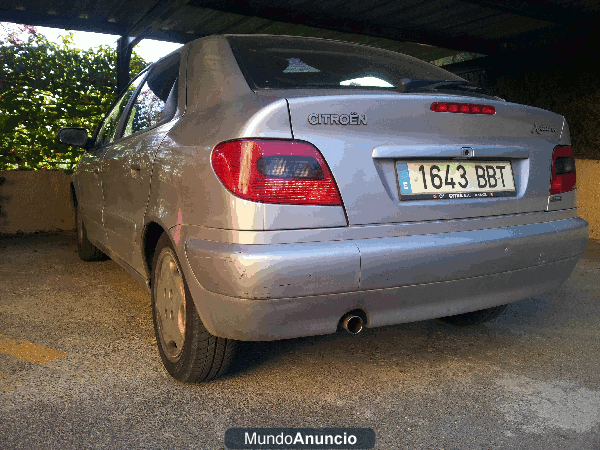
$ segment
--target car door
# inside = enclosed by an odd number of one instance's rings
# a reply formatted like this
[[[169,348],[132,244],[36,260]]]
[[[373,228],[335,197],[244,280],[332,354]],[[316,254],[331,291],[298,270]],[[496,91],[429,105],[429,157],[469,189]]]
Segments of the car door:
[[[173,118],[177,109],[180,57],[178,53],[158,62],[152,66],[121,122],[120,138],[108,148],[104,155],[102,178],[104,197],[104,208],[103,213],[107,235],[112,252],[138,272],[143,273],[144,265],[141,248],[141,242],[144,217],[149,194],[155,152],[166,134],[176,122]]]
[[[82,217],[88,237],[91,241],[106,245],[107,241],[102,219],[103,198],[100,173],[102,165],[102,150],[98,149],[92,149],[83,154],[78,165],[77,174],[77,182],[78,188],[77,197],[78,209],[77,213]]]
[[[108,239],[104,228],[102,172],[104,168],[103,157],[108,147],[113,143],[120,120],[125,107],[131,98],[138,84],[134,82],[126,89],[113,105],[99,126],[93,138],[92,147],[85,152],[80,161],[77,169],[78,185],[79,189],[77,198],[88,236],[91,241],[108,247]]]

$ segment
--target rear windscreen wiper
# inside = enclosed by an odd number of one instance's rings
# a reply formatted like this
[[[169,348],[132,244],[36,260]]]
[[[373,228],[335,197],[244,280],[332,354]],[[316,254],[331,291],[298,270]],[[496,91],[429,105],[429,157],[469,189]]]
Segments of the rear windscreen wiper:
[[[440,85],[462,85],[469,84],[469,81],[442,80],[434,80],[414,79],[410,79],[406,78],[401,80],[398,87],[398,91],[404,93],[415,92],[419,90],[431,90],[435,88]]]
[[[455,93],[452,91],[459,91],[471,94],[471,95],[491,98],[503,100],[487,89],[473,85],[467,81],[451,80],[430,80],[410,79],[406,78],[401,80],[398,87],[398,92],[404,93],[421,92]]]

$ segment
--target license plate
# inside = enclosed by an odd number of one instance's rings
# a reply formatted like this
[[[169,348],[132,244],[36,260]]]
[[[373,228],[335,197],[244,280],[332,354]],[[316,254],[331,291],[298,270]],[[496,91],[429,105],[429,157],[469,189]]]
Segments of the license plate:
[[[516,192],[511,161],[428,161],[396,162],[400,193],[400,201],[415,200],[454,200],[468,198],[480,198],[516,196]]]

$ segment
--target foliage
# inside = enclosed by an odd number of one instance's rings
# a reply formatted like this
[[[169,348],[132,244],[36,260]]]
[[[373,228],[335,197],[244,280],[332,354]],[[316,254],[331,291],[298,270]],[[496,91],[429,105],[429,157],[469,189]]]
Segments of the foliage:
[[[72,169],[84,150],[59,144],[55,141],[57,132],[61,127],[74,126],[85,128],[92,132],[115,99],[116,81],[116,50],[106,46],[85,50],[75,48],[72,33],[62,37],[62,44],[51,43],[33,27],[20,25],[4,35],[0,44],[0,170],[20,169],[24,170],[61,168]],[[131,73],[136,74],[146,65],[145,61],[134,53],[131,59]],[[28,35],[26,40],[20,38],[24,34]]]

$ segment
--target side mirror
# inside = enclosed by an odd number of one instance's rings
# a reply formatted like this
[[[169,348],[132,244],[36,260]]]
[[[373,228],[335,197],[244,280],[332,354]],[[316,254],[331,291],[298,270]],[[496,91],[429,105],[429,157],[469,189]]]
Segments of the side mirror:
[[[88,144],[89,139],[88,134],[88,130],[82,128],[70,127],[60,129],[57,135],[57,139],[60,143],[72,146],[86,148]]]

